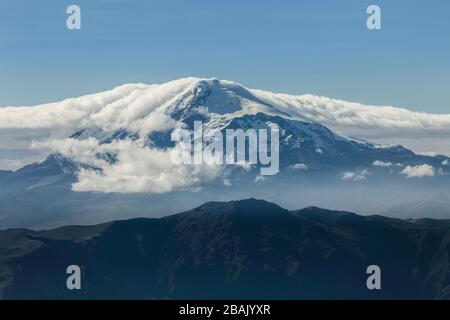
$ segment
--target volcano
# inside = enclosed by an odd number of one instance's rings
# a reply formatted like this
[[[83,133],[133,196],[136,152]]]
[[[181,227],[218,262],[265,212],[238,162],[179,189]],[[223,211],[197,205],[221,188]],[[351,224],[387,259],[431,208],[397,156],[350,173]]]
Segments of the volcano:
[[[364,213],[382,212],[399,204],[399,199],[412,202],[418,198],[428,198],[449,187],[450,159],[444,156],[428,156],[418,154],[400,145],[388,145],[375,143],[341,133],[327,126],[340,127],[345,119],[353,121],[363,111],[373,115],[373,127],[384,125],[371,107],[311,96],[290,96],[249,89],[235,82],[215,79],[186,78],[158,85],[133,84],[121,86],[109,91],[41,106],[10,110],[23,113],[20,124],[9,112],[1,121],[3,126],[28,126],[38,130],[51,126],[58,127],[50,138],[34,140],[32,147],[49,153],[45,159],[16,170],[0,172],[0,221],[4,227],[53,227],[68,224],[88,224],[142,215],[143,211],[157,217],[180,211],[207,201],[254,197],[276,201],[289,208],[311,205],[356,211]],[[203,131],[207,137],[231,129],[269,129],[276,125],[280,130],[279,147],[280,170],[276,176],[261,176],[259,165],[217,166],[176,166],[171,162],[170,153],[175,146],[170,134],[177,128],[192,129],[195,121],[201,121]],[[406,134],[410,124],[400,122],[399,127],[405,126]],[[392,117],[392,110],[379,109]],[[337,113],[347,116],[333,120]],[[37,120],[26,124],[28,118]],[[439,213],[427,212],[432,216]]]

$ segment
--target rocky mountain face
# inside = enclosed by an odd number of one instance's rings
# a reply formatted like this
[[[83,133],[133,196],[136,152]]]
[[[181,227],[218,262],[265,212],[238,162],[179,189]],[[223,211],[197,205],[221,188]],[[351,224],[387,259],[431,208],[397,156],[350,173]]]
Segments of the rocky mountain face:
[[[211,202],[186,212],[158,219],[135,219],[92,226],[75,226],[43,231],[33,231],[25,229],[11,229],[0,232],[0,296],[5,299],[153,299],[157,298],[194,299],[367,299],[450,299],[450,221],[425,219],[413,220],[402,220],[376,216],[363,217],[349,212],[330,211],[314,207],[296,211],[289,211],[269,202],[251,199],[224,203]],[[66,267],[74,264],[80,266],[82,271],[82,289],[70,291],[66,287]],[[381,290],[368,290],[366,286],[366,270],[369,265],[378,265],[381,269]]]

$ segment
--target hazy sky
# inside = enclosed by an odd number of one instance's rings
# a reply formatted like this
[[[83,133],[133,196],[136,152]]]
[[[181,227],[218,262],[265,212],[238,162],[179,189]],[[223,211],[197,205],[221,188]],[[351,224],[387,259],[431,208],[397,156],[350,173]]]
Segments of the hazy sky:
[[[249,87],[298,94],[308,93],[376,105],[394,105],[427,112],[450,113],[450,0],[345,1],[229,0],[225,1],[179,0],[122,1],[118,0],[42,0],[38,1],[2,0],[0,4],[0,106],[15,105],[29,105],[53,101],[107,89],[128,82],[162,82],[186,76],[215,77],[237,81]],[[366,27],[366,9],[369,4],[378,4],[382,10],[382,31],[369,31]],[[82,30],[70,31],[66,29],[66,7],[71,4],[80,5],[82,12]]]

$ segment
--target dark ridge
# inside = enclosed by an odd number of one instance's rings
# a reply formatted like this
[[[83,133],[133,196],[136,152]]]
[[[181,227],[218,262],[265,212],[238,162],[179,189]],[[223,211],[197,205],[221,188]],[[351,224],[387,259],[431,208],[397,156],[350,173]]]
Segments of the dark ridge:
[[[12,229],[0,232],[0,297],[7,299],[292,299],[447,299],[450,285],[448,276],[450,269],[448,255],[450,248],[450,224],[444,222],[439,228],[436,220],[422,220],[418,223],[376,216],[363,217],[349,212],[335,211],[312,207],[290,212],[272,203],[261,200],[248,199],[228,202],[210,202],[187,212],[159,219],[133,219],[92,226],[75,226],[43,231],[32,231],[24,229]],[[66,287],[66,267],[73,264],[82,266],[84,290],[69,291]],[[382,270],[382,291],[372,291],[366,288],[367,267],[373,264],[379,265]]]

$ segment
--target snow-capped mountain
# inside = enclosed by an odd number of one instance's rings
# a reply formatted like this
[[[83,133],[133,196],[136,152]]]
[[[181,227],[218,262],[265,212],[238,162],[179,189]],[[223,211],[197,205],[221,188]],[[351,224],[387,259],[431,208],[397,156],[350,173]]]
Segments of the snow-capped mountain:
[[[85,126],[74,132],[70,138],[81,140],[94,138],[101,144],[107,144],[117,140],[145,138],[146,146],[163,147],[170,145],[170,131],[175,127],[174,123],[182,123],[191,128],[194,121],[203,121],[205,134],[211,136],[216,131],[230,129],[268,128],[270,123],[276,123],[281,130],[281,143],[284,150],[291,155],[283,158],[286,165],[292,165],[301,161],[316,167],[321,163],[326,165],[328,161],[331,166],[346,165],[371,165],[374,161],[409,164],[429,163],[440,167],[447,157],[431,157],[416,155],[411,151],[399,145],[382,145],[348,137],[331,130],[317,122],[311,121],[311,112],[300,113],[298,109],[282,106],[280,102],[272,104],[258,97],[262,92],[248,89],[234,82],[211,79],[186,78],[157,87],[140,85],[123,98],[107,102],[104,107],[82,119]],[[130,103],[125,110],[118,109],[124,103]]]
[[[113,219],[107,215],[126,210],[129,216],[146,214],[159,215],[170,213],[220,196],[227,200],[237,196],[256,196],[262,194],[270,198],[285,198],[283,204],[299,208],[295,192],[307,193],[319,189],[325,201],[321,203],[313,196],[304,198],[305,204],[334,205],[334,197],[326,196],[325,187],[332,193],[347,192],[352,200],[354,194],[352,184],[359,183],[369,187],[384,189],[384,184],[401,184],[399,188],[417,187],[414,177],[428,179],[425,183],[437,188],[448,184],[449,158],[442,156],[429,156],[419,155],[399,145],[389,146],[349,137],[323,126],[335,118],[340,101],[328,101],[310,96],[295,97],[248,89],[234,82],[211,79],[186,78],[160,85],[125,85],[110,91],[19,111],[25,113],[24,117],[34,117],[35,121],[29,124],[37,129],[57,127],[59,136],[54,133],[47,139],[33,141],[33,148],[48,150],[49,156],[42,161],[28,165],[14,172],[0,172],[0,218],[6,225],[54,225],[66,220],[58,214],[82,214],[84,218],[71,217],[71,223],[93,222],[86,214],[93,214],[95,222]],[[260,177],[257,165],[252,167],[208,166],[177,166],[171,162],[170,151],[175,145],[170,136],[176,128],[192,129],[195,121],[201,121],[206,137],[231,129],[269,129],[276,124],[280,131],[280,173],[272,177]],[[337,113],[348,112],[348,121],[354,121],[360,106],[351,104]],[[365,211],[351,203],[339,202],[342,209]],[[372,127],[384,125],[374,113]],[[20,207],[23,216],[11,218]],[[14,117],[10,115],[9,123],[14,123]],[[379,194],[375,192],[365,190],[366,194]],[[342,201],[347,201],[344,196],[337,196]],[[123,213],[115,218],[128,217]],[[387,114],[392,116],[392,110],[386,110]],[[24,121],[14,124],[25,126]],[[58,118],[57,125],[51,122]]]

